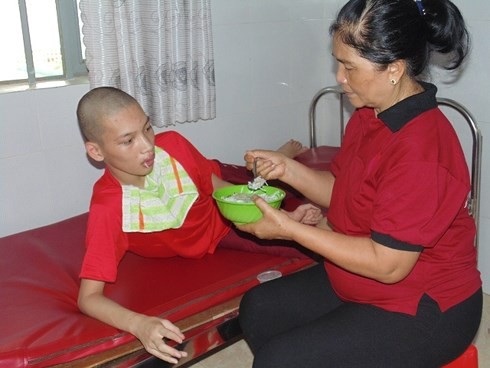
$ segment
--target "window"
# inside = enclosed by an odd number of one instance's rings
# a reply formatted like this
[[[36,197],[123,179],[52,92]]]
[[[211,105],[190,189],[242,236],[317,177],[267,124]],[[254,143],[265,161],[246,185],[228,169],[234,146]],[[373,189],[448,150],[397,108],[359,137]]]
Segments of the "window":
[[[2,58],[0,58],[0,84],[11,84],[20,83],[35,86],[37,82],[56,80],[64,80],[86,75],[86,70],[81,42],[81,37],[78,7],[78,0],[1,0],[0,7],[0,43],[2,47]]]

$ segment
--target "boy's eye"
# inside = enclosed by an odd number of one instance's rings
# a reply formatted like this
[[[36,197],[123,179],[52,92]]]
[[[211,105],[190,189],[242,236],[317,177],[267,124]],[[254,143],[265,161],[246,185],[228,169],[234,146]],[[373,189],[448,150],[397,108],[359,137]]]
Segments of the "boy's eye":
[[[133,139],[131,138],[132,139],[128,139],[122,142],[123,145],[130,145],[132,143]]]

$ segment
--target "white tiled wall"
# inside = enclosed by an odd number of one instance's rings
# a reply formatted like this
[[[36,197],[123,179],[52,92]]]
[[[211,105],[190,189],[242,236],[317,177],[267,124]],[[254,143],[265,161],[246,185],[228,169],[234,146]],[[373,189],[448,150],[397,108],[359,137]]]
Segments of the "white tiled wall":
[[[315,92],[324,86],[334,84],[334,65],[331,57],[327,32],[329,24],[343,0],[212,0],[217,94],[217,118],[211,121],[179,125],[175,127],[190,139],[205,155],[234,163],[241,163],[244,150],[255,147],[275,147],[292,137],[308,142],[307,117],[309,101]],[[74,86],[4,94],[0,94],[0,236],[51,223],[86,211],[93,181],[101,174],[86,159],[76,123],[75,110],[78,100],[88,89],[87,85]],[[490,137],[489,97],[490,73],[487,63],[490,58],[490,3],[486,0],[454,0],[466,17],[473,39],[473,52],[466,70],[454,84],[439,83],[448,80],[446,73],[435,71],[434,76],[442,95],[458,100],[471,109],[481,126],[484,136]],[[484,141],[480,265],[485,281],[486,292],[490,291],[490,227],[489,189],[490,181],[490,145]],[[336,126],[320,129],[319,143],[332,143],[337,139]]]

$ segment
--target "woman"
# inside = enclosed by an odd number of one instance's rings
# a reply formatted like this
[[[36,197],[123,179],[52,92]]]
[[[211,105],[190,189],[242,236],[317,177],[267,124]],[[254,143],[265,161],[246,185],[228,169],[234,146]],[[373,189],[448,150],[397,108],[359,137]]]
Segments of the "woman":
[[[470,188],[468,169],[457,137],[449,122],[437,107],[435,86],[418,79],[428,66],[430,50],[452,55],[448,69],[455,69],[460,66],[468,51],[468,35],[460,11],[449,0],[426,0],[422,3],[411,0],[351,0],[342,9],[330,29],[333,40],[333,55],[338,63],[337,80],[356,110],[347,126],[342,146],[329,172],[314,171],[289,158],[274,152],[258,150],[245,154],[248,167],[258,157],[258,173],[266,179],[279,179],[297,189],[313,202],[329,208],[325,223],[315,227],[295,222],[257,197],[256,202],[265,215],[259,222],[238,227],[261,238],[293,240],[324,257],[325,262],[302,272],[258,286],[245,295],[240,306],[240,322],[246,339],[254,354],[254,367],[364,367],[439,367],[460,355],[472,341],[480,323],[482,304],[481,278],[476,266],[475,225],[465,205]]]

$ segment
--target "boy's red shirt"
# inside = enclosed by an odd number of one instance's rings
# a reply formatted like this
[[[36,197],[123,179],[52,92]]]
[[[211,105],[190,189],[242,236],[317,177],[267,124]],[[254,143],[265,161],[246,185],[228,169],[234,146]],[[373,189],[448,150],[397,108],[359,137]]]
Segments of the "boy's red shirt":
[[[215,161],[206,159],[191,143],[178,133],[173,131],[159,134],[155,136],[155,145],[163,149],[183,166],[198,189],[199,197],[188,213],[184,223],[179,229],[173,229],[150,233],[126,233],[122,231],[122,189],[120,184],[107,169],[99,180],[95,183],[90,207],[86,241],[86,252],[79,277],[108,282],[115,282],[117,275],[117,266],[127,250],[146,257],[164,257],[181,256],[191,258],[199,258],[208,253],[213,253],[219,242],[230,230],[230,226],[221,216],[212,197],[213,187],[211,177],[212,173],[221,177],[219,166]]]

